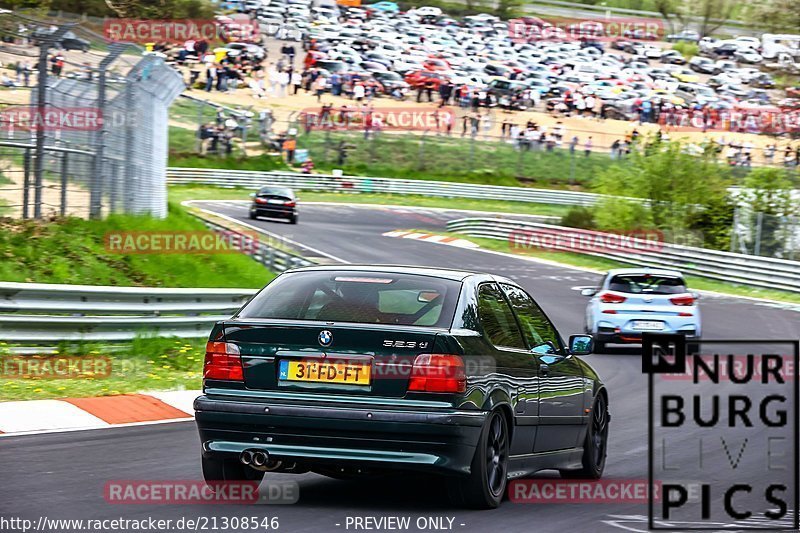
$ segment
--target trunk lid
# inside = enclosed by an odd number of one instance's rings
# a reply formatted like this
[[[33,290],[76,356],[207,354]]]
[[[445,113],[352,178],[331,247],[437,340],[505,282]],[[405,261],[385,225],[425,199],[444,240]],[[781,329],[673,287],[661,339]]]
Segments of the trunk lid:
[[[237,344],[241,355],[245,384],[248,389],[291,392],[323,391],[327,393],[387,397],[403,397],[406,392],[413,362],[417,354],[434,352],[438,329],[429,328],[370,324],[332,325],[316,322],[304,322],[261,319],[231,321],[224,324],[225,342]]]

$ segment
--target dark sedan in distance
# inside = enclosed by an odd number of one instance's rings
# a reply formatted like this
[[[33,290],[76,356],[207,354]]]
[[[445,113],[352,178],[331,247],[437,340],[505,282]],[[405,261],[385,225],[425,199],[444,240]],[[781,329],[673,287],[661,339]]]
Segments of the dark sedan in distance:
[[[201,443],[203,476],[212,490],[222,481],[261,480],[265,473],[313,473],[344,478],[416,471],[444,476],[453,504],[485,509],[499,506],[509,480],[545,469],[555,469],[568,478],[597,479],[602,476],[606,460],[609,420],[607,390],[594,370],[578,356],[592,352],[592,337],[573,334],[567,344],[534,299],[512,280],[488,274],[419,267],[349,265],[308,267],[283,272],[231,318],[217,323],[209,337],[204,366],[203,394],[194,402]]]
[[[295,193],[292,189],[284,187],[272,186],[266,186],[261,188],[258,192],[250,194],[253,200],[249,210],[249,219],[255,219],[259,217],[278,218],[286,219],[292,224],[296,224],[298,219],[297,204]]]

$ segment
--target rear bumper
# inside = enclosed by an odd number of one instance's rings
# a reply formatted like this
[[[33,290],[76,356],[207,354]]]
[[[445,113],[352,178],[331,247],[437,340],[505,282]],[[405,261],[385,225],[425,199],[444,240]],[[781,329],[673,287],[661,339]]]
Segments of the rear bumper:
[[[446,473],[468,473],[486,413],[479,411],[396,409],[372,405],[350,405],[346,407],[326,407],[253,401],[218,399],[201,396],[195,400],[196,419],[204,454],[238,456],[244,449],[259,449],[267,451],[271,457],[304,465],[310,467],[341,466],[364,467],[388,470],[408,469]]]
[[[250,208],[250,213],[256,216],[272,217],[279,218],[290,218],[296,215],[296,211],[294,208],[278,207],[273,207],[259,206]]]
[[[599,332],[593,335],[596,341],[614,344],[641,344],[642,340],[642,332]],[[681,331],[677,332],[666,331],[655,331],[652,333],[683,333],[687,340],[695,340],[699,339],[699,335],[696,335],[694,331],[685,332]]]

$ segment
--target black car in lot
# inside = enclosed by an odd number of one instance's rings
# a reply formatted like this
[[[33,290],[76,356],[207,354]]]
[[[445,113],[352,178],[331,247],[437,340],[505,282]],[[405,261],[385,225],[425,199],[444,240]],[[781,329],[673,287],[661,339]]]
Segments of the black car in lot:
[[[58,39],[53,43],[56,47],[65,50],[79,50],[86,53],[91,47],[91,43],[87,40],[79,37],[73,32],[67,31]],[[32,40],[35,45],[46,43],[50,44],[53,40],[53,31],[45,28],[37,28],[32,34]]]
[[[455,504],[478,508],[498,507],[509,479],[545,469],[558,469],[565,478],[600,479],[605,465],[609,419],[607,390],[594,370],[577,356],[592,352],[592,337],[574,334],[567,344],[531,295],[509,279],[481,273],[419,267],[347,265],[311,267],[287,271],[272,281],[230,319],[217,323],[210,335],[204,365],[203,395],[195,399],[196,422],[200,433],[203,476],[212,490],[220,481],[261,480],[265,473],[317,473],[337,478],[416,472],[443,475]]]
[[[259,217],[278,218],[286,219],[292,224],[296,224],[298,219],[297,204],[297,199],[293,190],[289,188],[276,186],[266,186],[261,188],[258,192],[251,194],[253,201],[249,210],[249,219],[255,219]]]

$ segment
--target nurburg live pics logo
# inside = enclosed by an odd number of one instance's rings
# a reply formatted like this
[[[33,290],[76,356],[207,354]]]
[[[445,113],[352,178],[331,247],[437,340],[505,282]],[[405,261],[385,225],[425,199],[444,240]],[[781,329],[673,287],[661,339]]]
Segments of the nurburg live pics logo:
[[[649,529],[676,531],[745,530],[786,531],[790,522],[796,532],[800,526],[799,506],[800,484],[798,465],[800,438],[797,418],[800,395],[797,372],[800,355],[800,340],[708,340],[686,342],[684,335],[644,333],[642,340],[642,370],[648,377],[648,513]],[[701,478],[699,497],[690,497],[692,481]],[[661,499],[657,504],[652,496],[655,485],[661,487]],[[690,375],[691,379],[670,379],[677,375]]]

